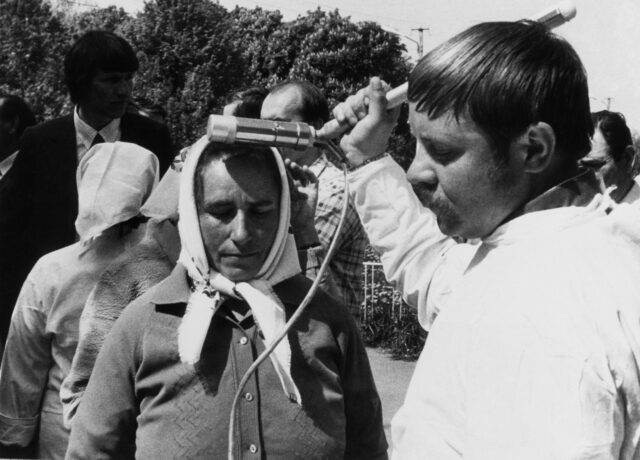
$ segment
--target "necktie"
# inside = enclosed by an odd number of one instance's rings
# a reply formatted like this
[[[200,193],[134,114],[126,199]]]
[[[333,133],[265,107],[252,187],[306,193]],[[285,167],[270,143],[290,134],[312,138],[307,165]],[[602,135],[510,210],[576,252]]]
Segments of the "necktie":
[[[91,147],[95,146],[96,144],[103,143],[105,142],[104,138],[101,136],[99,132],[95,135],[95,136],[92,142]]]

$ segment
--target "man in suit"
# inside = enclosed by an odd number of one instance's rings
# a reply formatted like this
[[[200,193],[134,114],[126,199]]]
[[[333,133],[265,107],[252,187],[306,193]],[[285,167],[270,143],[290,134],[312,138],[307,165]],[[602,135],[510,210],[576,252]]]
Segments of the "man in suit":
[[[74,223],[78,211],[76,180],[76,168],[79,161],[94,143],[122,141],[135,143],[151,151],[158,156],[162,173],[167,169],[173,157],[168,128],[143,116],[125,112],[131,95],[133,76],[140,64],[132,48],[123,38],[107,31],[89,31],[78,39],[71,47],[64,60],[65,81],[75,107],[72,114],[51,120],[27,129],[21,139],[19,153],[12,168],[0,185],[0,340],[4,342],[13,307],[23,281],[33,265],[42,255],[73,243],[76,239]]]

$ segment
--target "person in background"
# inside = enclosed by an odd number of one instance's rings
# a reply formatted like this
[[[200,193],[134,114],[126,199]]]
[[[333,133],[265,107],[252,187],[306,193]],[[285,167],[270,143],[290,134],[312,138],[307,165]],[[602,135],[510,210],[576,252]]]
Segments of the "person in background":
[[[405,402],[392,421],[392,457],[399,459],[636,459],[640,446],[640,372],[637,364],[640,359],[640,210],[631,206],[619,206],[602,190],[594,172],[579,167],[579,159],[589,152],[592,129],[586,71],[572,46],[538,22],[487,22],[468,28],[426,54],[410,74],[408,85],[409,119],[418,148],[407,174],[384,152],[399,110],[387,110],[386,85],[378,79],[333,110],[337,121],[353,128],[340,142],[352,166],[349,181],[354,201],[373,246],[381,252],[386,276],[393,280],[430,330],[407,392]],[[455,237],[476,242],[473,256],[457,266],[457,273],[439,269],[457,255]],[[433,296],[442,301],[437,317],[429,316]]]
[[[600,174],[606,187],[611,188],[610,195],[617,203],[640,203],[640,185],[637,178],[632,175],[636,153],[634,148],[630,130],[623,115],[619,113],[603,110],[592,114],[592,118],[595,129],[589,154],[581,159],[581,165],[595,169]]]
[[[366,247],[368,243],[366,235],[351,200],[344,202],[344,174],[330,162],[322,149],[315,147],[303,152],[288,149],[281,149],[282,155],[288,160],[308,168],[318,180],[317,203],[314,218],[319,244],[306,249],[305,275],[314,280],[335,233],[343,206],[348,206],[345,223],[341,233],[335,236],[339,239],[336,251],[329,264],[329,269],[321,282],[323,289],[343,301],[358,322],[360,315],[360,310],[364,295],[362,279],[362,264]],[[319,129],[329,118],[328,103],[321,91],[311,83],[304,81],[286,81],[273,87],[263,103],[260,118],[279,121],[301,121]]]
[[[69,431],[64,428],[59,394],[61,382],[68,373],[78,340],[78,321],[88,296],[104,269],[121,254],[136,244],[144,233],[144,225],[140,225],[140,207],[157,183],[158,161],[154,154],[134,144],[117,142],[100,144],[90,149],[80,162],[77,172],[79,211],[75,224],[81,241],[43,256],[34,266],[22,288],[15,308],[0,371],[0,445],[25,447],[36,441],[39,458],[64,459]]]
[[[12,166],[19,149],[19,140],[25,129],[36,124],[36,119],[29,105],[20,97],[13,95],[0,95],[0,180],[1,182]]]
[[[142,116],[125,112],[131,94],[133,78],[139,64],[135,53],[127,41],[111,32],[94,30],[85,33],[71,47],[64,59],[64,77],[74,108],[73,113],[36,125],[25,130],[20,142],[20,150],[10,171],[0,185],[0,297],[0,336],[5,338],[14,304],[21,286],[34,263],[44,254],[76,242],[74,223],[78,211],[75,172],[82,158],[94,143],[120,141],[134,143],[154,153],[159,160],[161,173],[167,169],[173,158],[170,135],[167,127]]]
[[[233,93],[229,101],[223,109],[223,115],[232,115],[237,117],[250,118],[260,118],[260,113],[263,102],[268,93],[266,89],[259,87],[253,87],[245,90]]]
[[[227,437],[232,401],[241,377],[264,349],[275,340],[313,283],[301,275],[290,227],[289,187],[283,160],[268,148],[210,143],[205,136],[190,149],[181,176],[178,224],[182,248],[178,264],[170,276],[127,306],[106,339],[73,422],[67,459],[105,458],[182,458],[201,459],[225,457],[228,448]],[[297,323],[244,387],[234,428],[235,456],[263,458],[318,458],[383,459],[387,456],[379,399],[363,345],[354,322],[342,304],[319,290]]]

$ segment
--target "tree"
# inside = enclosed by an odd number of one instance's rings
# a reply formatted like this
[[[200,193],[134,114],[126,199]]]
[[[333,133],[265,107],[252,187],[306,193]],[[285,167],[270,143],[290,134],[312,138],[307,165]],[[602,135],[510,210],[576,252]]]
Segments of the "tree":
[[[274,32],[268,43],[264,58],[269,83],[287,79],[297,79],[308,80],[323,90],[333,106],[366,85],[371,77],[377,75],[395,87],[407,80],[410,66],[404,53],[406,49],[397,36],[382,30],[378,24],[372,22],[352,23],[348,17],[341,17],[338,11],[328,12],[317,9],[283,26]],[[413,155],[407,119],[407,111],[404,109],[390,141],[390,151],[402,167],[407,168]]]
[[[229,13],[232,24],[229,33],[235,47],[241,51],[245,73],[245,78],[241,85],[247,86],[268,86],[271,75],[267,51],[274,35],[283,27],[282,16],[279,11],[271,11],[260,8],[250,9],[237,7]]]
[[[142,12],[132,21],[123,28],[123,32],[137,51],[141,66],[134,91],[136,96],[168,105],[168,121],[176,142],[180,146],[194,142],[202,133],[203,118],[221,104],[226,96],[244,76],[240,51],[235,48],[226,30],[232,26],[227,10],[221,6],[208,0],[156,0],[146,3]]]
[[[105,8],[100,8],[78,13],[71,10],[65,14],[65,22],[70,34],[75,38],[90,30],[105,30],[116,33],[120,33],[122,29],[126,27],[128,22],[134,20],[123,8],[119,8],[115,6],[109,6]]]
[[[69,103],[66,97],[60,62],[69,43],[67,34],[60,14],[53,11],[48,2],[41,0],[2,0],[0,4],[0,34],[3,38],[0,42],[0,53],[3,57],[0,61],[0,91],[18,95],[28,102],[39,119],[50,118],[69,108]]]

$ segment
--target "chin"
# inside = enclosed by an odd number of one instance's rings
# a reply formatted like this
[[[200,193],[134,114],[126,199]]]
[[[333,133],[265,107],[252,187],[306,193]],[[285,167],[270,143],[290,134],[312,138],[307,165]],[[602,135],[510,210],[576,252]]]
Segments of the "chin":
[[[250,270],[234,267],[229,267],[221,270],[221,274],[230,280],[230,281],[237,282],[249,281],[255,277],[256,273],[254,270]]]

